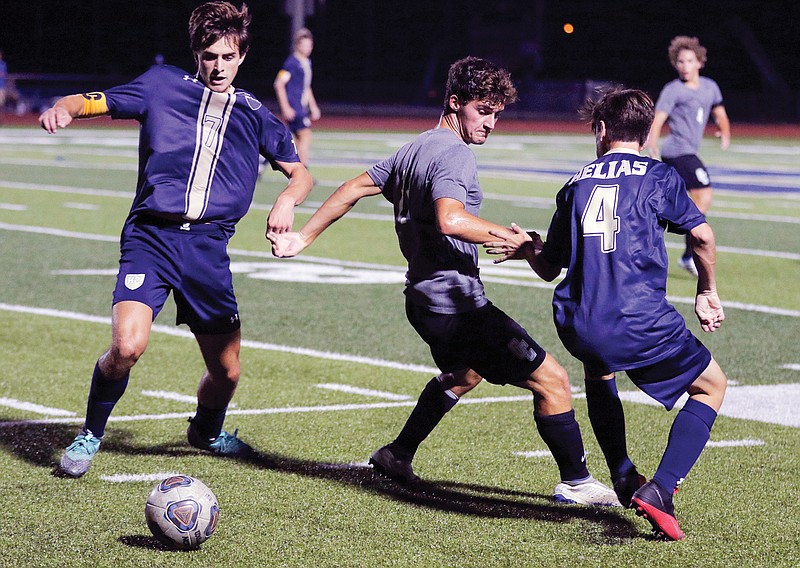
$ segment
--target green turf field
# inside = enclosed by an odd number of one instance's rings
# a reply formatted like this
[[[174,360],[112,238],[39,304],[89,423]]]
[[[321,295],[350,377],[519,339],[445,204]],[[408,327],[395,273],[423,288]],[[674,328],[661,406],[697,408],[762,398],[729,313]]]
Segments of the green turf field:
[[[79,481],[53,477],[53,466],[82,421],[91,369],[110,339],[110,304],[118,257],[118,235],[132,198],[137,165],[136,130],[92,128],[80,124],[51,137],[36,129],[0,128],[0,496],[0,566],[398,566],[402,567],[617,566],[800,566],[800,412],[800,158],[796,140],[737,138],[726,153],[708,139],[702,153],[718,189],[710,218],[718,243],[718,283],[728,319],[716,334],[702,337],[733,381],[709,446],[676,497],[677,514],[688,540],[675,544],[651,540],[648,524],[630,511],[556,505],[548,499],[559,477],[551,457],[531,457],[546,448],[533,427],[532,404],[521,391],[484,384],[466,396],[419,451],[414,468],[429,484],[413,490],[375,477],[365,463],[371,452],[395,436],[433,371],[429,352],[404,319],[402,287],[403,264],[393,231],[390,205],[379,197],[364,202],[295,260],[273,260],[263,236],[265,217],[283,179],[269,171],[260,181],[253,207],[229,245],[243,324],[242,379],[226,424],[261,453],[252,463],[215,459],[186,445],[185,430],[202,364],[188,329],[175,327],[171,300],[156,322],[149,349],[134,370],[127,393],[117,407],[91,471]],[[476,151],[485,197],[483,217],[545,232],[560,184],[594,155],[592,136],[497,135]],[[482,273],[491,299],[525,326],[569,371],[592,473],[608,483],[608,471],[589,427],[579,368],[559,344],[550,317],[552,288],[519,262],[493,267],[487,256]],[[222,510],[218,532],[197,552],[164,550],[149,533],[143,515],[145,497],[158,478],[179,472],[200,478],[216,492]],[[412,134],[315,132],[312,172],[318,184],[297,215],[298,224],[342,181],[360,173],[408,140]],[[674,415],[647,403],[622,375],[630,450],[642,473],[654,473]],[[694,280],[676,267],[671,269],[668,294],[699,335],[692,311]],[[681,239],[667,238],[673,260],[680,254]]]

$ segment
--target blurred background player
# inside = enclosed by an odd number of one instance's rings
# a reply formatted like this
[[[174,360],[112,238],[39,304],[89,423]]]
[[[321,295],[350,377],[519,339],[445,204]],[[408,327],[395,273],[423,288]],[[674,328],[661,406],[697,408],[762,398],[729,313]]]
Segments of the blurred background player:
[[[658,97],[655,116],[646,147],[651,157],[662,160],[676,169],[684,180],[693,200],[704,215],[708,212],[712,203],[712,191],[710,177],[705,166],[699,157],[699,150],[706,125],[711,115],[719,129],[720,146],[724,151],[730,145],[730,125],[719,86],[712,79],[699,75],[707,60],[706,50],[696,37],[676,36],[672,40],[668,49],[670,62],[678,73],[678,78],[666,84]],[[679,261],[680,267],[697,276],[688,235],[685,250]],[[659,152],[658,143],[662,128],[665,123],[669,126],[669,133]]]
[[[3,53],[4,52],[0,51],[0,115],[2,115],[5,109],[6,102],[7,96],[7,78],[8,72],[7,65],[3,58]]]
[[[558,334],[566,348],[583,363],[590,421],[607,462],[621,504],[635,507],[652,525],[657,534],[673,541],[685,538],[674,514],[673,495],[701,454],[724,398],[728,379],[705,346],[687,329],[684,319],[666,299],[668,261],[663,230],[689,234],[698,272],[695,311],[704,332],[714,332],[725,318],[715,285],[715,237],[703,214],[689,198],[683,181],[674,168],[639,154],[647,138],[654,114],[653,101],[642,91],[618,88],[605,92],[597,102],[588,101],[582,112],[595,133],[598,159],[581,170],[558,192],[555,212],[543,245],[537,233],[529,235],[513,224],[514,236],[486,244],[490,253],[505,255],[499,261],[523,257],[544,280],[551,281],[566,267],[566,274],[553,296],[554,318]],[[616,371],[625,371],[638,387],[670,411],[683,393],[690,397],[673,421],[665,453],[651,481],[647,484],[627,455],[624,415],[615,380]]]
[[[311,140],[311,122],[319,119],[321,114],[312,89],[312,67],[310,57],[314,46],[312,33],[307,28],[302,28],[295,33],[293,40],[293,52],[286,59],[276,77],[273,85],[280,107],[282,117],[295,137],[297,151],[301,161],[305,166],[309,164]]]
[[[267,220],[267,230],[275,234],[291,230],[294,206],[302,202],[312,187],[311,176],[298,159],[289,130],[249,93],[231,86],[250,46],[250,16],[244,3],[240,10],[228,2],[207,2],[194,9],[189,21],[190,46],[198,66],[195,75],[171,66],[154,66],[131,83],[99,92],[63,97],[38,118],[43,128],[52,134],[75,119],[109,114],[114,118],[137,119],[140,123],[140,160],[136,194],[120,238],[121,260],[113,301],[111,346],[98,360],[93,373],[84,427],[61,457],[60,472],[71,477],[84,476],[100,446],[110,413],[126,389],[130,371],[147,347],[152,324],[171,291],[177,306],[177,324],[187,323],[197,341],[206,366],[197,390],[197,411],[186,432],[190,445],[224,456],[245,456],[252,449],[233,434],[221,431],[227,408],[239,381],[240,324],[226,244],[252,201],[257,177],[259,152],[290,181],[276,200]]]
[[[482,381],[516,386],[533,392],[535,425],[556,460],[562,480],[553,491],[556,501],[592,505],[620,506],[614,491],[593,478],[586,467],[583,443],[571,403],[570,383],[566,372],[519,324],[487,300],[479,273],[477,244],[491,239],[490,231],[511,232],[507,229],[478,217],[482,199],[475,157],[468,144],[484,145],[506,105],[516,100],[516,91],[507,72],[482,59],[470,57],[454,62],[449,69],[443,113],[437,128],[424,132],[393,155],[357,177],[344,183],[326,200],[299,232],[270,235],[275,256],[292,257],[307,248],[325,229],[348,212],[362,198],[381,194],[394,205],[395,229],[408,266],[405,291],[407,319],[428,346],[441,373],[429,381],[396,440],[374,452],[369,460],[377,471],[404,483],[419,480],[411,466],[416,450],[459,399]]]

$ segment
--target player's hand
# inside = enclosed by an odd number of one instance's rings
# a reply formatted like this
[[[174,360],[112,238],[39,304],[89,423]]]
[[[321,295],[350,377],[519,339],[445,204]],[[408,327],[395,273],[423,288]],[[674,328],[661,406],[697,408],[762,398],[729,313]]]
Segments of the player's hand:
[[[730,136],[724,135],[721,131],[717,131],[715,134],[716,137],[720,138],[720,148],[723,150],[727,150],[730,145]]]
[[[267,221],[267,236],[270,232],[279,234],[291,231],[294,219],[294,203],[287,199],[282,199],[278,197],[269,214]]]
[[[282,114],[285,121],[287,122],[291,122],[295,119],[297,115],[296,111],[292,108],[291,107],[286,109],[282,110]]]
[[[321,117],[321,112],[319,108],[315,107],[314,108],[310,108],[309,113],[309,117],[312,121],[316,121],[320,119]]]
[[[275,257],[282,258],[294,257],[307,247],[305,236],[298,232],[290,232],[280,233],[268,232],[267,237],[272,244],[272,253]]]
[[[721,326],[722,321],[724,321],[725,317],[721,302],[715,290],[698,293],[696,297],[695,307],[695,311],[703,331],[709,333],[713,332]]]
[[[527,259],[529,254],[536,255],[543,245],[541,239],[536,232],[532,236],[526,232],[513,222],[511,226],[512,235],[492,230],[488,231],[492,235],[500,240],[483,243],[483,246],[488,254],[497,255],[501,255],[501,257],[492,261],[496,264],[501,263],[507,260],[514,260]]]
[[[73,118],[67,110],[59,106],[55,106],[48,109],[41,114],[38,120],[43,129],[52,134],[56,133],[58,128],[65,128],[72,122]]]

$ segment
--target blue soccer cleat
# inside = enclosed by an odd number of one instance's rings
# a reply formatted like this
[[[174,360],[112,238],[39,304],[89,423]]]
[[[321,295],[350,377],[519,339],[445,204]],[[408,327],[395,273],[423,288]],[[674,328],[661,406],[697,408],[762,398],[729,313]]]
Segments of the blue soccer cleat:
[[[84,475],[90,468],[92,459],[99,449],[101,443],[101,439],[94,436],[91,431],[84,429],[65,450],[61,458],[59,466],[59,471],[67,476],[74,478],[78,478]]]
[[[186,434],[190,445],[196,448],[205,450],[220,456],[241,458],[251,456],[254,452],[253,448],[237,437],[238,429],[232,434],[222,431],[219,435],[214,438],[208,438],[199,433],[190,420],[190,424]]]

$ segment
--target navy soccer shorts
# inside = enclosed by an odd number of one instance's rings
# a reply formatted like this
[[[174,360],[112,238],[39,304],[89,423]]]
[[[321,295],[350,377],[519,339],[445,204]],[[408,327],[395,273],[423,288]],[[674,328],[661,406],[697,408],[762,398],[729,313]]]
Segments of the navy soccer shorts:
[[[674,353],[659,362],[643,367],[626,371],[627,375],[637,387],[664,406],[667,410],[671,410],[679,398],[687,391],[690,386],[706,369],[710,363],[712,358],[708,349],[692,333],[687,333],[683,346]]]
[[[546,353],[519,324],[491,303],[471,311],[458,314],[439,314],[416,305],[407,298],[406,311],[409,322],[428,345],[435,363],[442,372],[452,372],[470,368],[492,383],[500,385],[528,380],[530,376],[544,361]]]
[[[138,301],[152,308],[154,320],[162,308],[169,294],[173,292],[177,310],[176,324],[186,323],[194,334],[221,334],[236,331],[240,326],[237,302],[234,294],[227,247],[228,237],[217,224],[183,225],[158,221],[138,221],[126,224],[122,234],[120,268],[113,296],[113,304],[123,301]]]
[[[288,125],[289,129],[293,134],[299,131],[306,128],[310,128],[312,123],[306,111],[304,110],[301,112],[297,112],[295,117]]]
[[[684,155],[672,158],[662,158],[663,162],[675,168],[685,183],[688,190],[708,188],[711,184],[710,177],[706,168],[698,156],[694,155]]]

